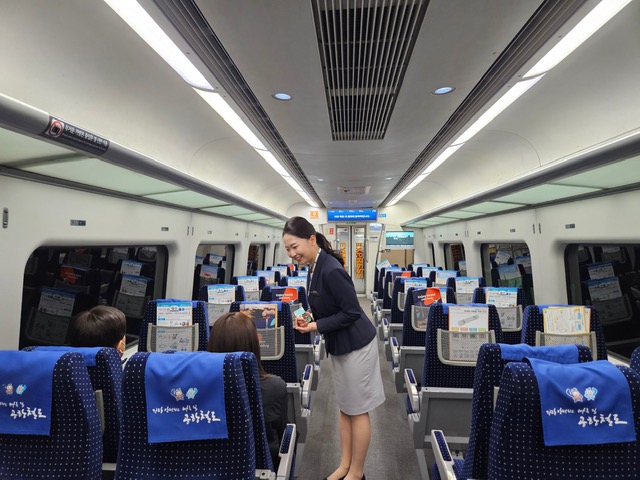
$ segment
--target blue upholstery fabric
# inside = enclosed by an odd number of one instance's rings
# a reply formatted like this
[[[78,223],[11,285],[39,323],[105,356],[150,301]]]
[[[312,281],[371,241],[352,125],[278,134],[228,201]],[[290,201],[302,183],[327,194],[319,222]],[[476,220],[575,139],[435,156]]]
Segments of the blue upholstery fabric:
[[[299,332],[294,329],[295,344],[304,344],[308,345],[313,343],[313,337],[310,332]],[[265,286],[262,291],[260,300],[268,302],[273,301],[278,299],[274,298],[273,287],[281,291],[282,287],[277,287]],[[309,309],[305,287],[285,287],[288,288],[295,288],[298,290],[299,302],[305,310]]]
[[[464,460],[460,459],[453,459],[454,463],[453,467],[454,473],[457,479],[464,478],[461,475]],[[432,469],[432,480],[441,480],[441,476],[436,463],[434,462]]]
[[[401,277],[397,276],[396,277],[393,283],[392,296],[390,307],[391,309],[391,314],[390,323],[394,323],[399,324],[403,322],[403,312],[398,307],[398,297],[400,293],[404,293],[405,289],[404,284]]]
[[[103,408],[105,427],[103,435],[103,462],[115,463],[117,459],[120,431],[123,419],[122,394],[123,371],[120,356],[115,348],[102,347],[96,355],[96,365],[87,367],[93,390],[101,390],[103,394]],[[26,347],[24,351],[32,351],[40,347]],[[69,351],[73,352],[73,347],[67,347]]]
[[[630,362],[630,367],[636,371],[636,372],[640,373],[640,346],[633,351]]]
[[[199,337],[198,340],[198,351],[206,351],[207,347],[209,332],[209,325],[207,305],[205,301],[195,300],[190,302],[192,303],[192,322],[199,325],[198,332]],[[157,302],[162,300],[152,300],[147,303],[144,314],[143,320],[141,324],[138,347],[139,352],[147,352],[147,331],[149,323],[156,325],[157,315]]]
[[[531,366],[524,362],[513,362],[506,366],[500,381],[500,387],[490,437],[488,472],[488,478],[498,480],[531,478],[548,480],[574,478],[597,480],[622,479],[640,479],[640,442],[636,442],[596,445],[563,446],[545,447],[543,442],[538,385]],[[619,367],[630,384],[636,431],[640,431],[640,376],[628,367]]]
[[[0,434],[0,478],[31,479],[60,478],[78,480],[86,480],[101,479],[102,441],[97,407],[87,368],[81,355],[73,352],[63,354],[56,363],[53,373],[53,386],[51,432],[50,436],[30,435],[12,435]],[[0,372],[3,363],[0,351]],[[27,355],[32,355],[27,352],[18,352]]]
[[[238,352],[244,376],[251,412],[253,427],[256,462],[256,469],[262,469],[273,470],[273,465],[266,433],[263,410],[262,396],[258,366],[257,360],[253,353],[247,352]]]
[[[524,310],[523,317],[521,342],[534,346],[536,341],[536,331],[544,331],[543,314],[543,309],[547,306],[539,305],[528,305]],[[608,360],[607,351],[604,337],[597,310],[592,307],[587,307],[591,309],[591,319],[590,321],[591,331],[596,333],[597,355],[596,360]]]
[[[414,303],[413,294],[412,294],[415,289],[412,287],[408,289],[406,294],[405,307],[403,314],[402,346],[425,346],[425,331],[418,331],[414,329],[412,324],[411,313]],[[430,285],[430,282],[427,278],[427,284]]]
[[[473,389],[472,420],[469,438],[469,442],[460,478],[476,478],[480,479],[487,478],[488,453],[490,429],[493,417],[494,387],[500,386],[500,378],[505,366],[511,362],[502,358],[500,346],[496,344],[484,344],[480,349],[474,378]],[[592,361],[591,353],[588,347],[578,346],[578,362]]]
[[[425,344],[425,360],[421,387],[468,388],[472,388],[475,370],[475,366],[457,366],[444,364],[438,359],[437,338],[437,329],[448,330],[448,313],[444,313],[443,304],[435,304],[430,308],[427,326]],[[493,305],[489,305],[489,330],[494,330],[497,344],[502,341],[502,332],[497,310]]]
[[[266,372],[278,376],[288,383],[297,383],[301,380],[298,377],[296,359],[294,333],[289,306],[280,302],[234,302],[231,306],[230,311],[235,312],[240,311],[240,305],[244,303],[254,304],[257,303],[275,303],[278,307],[278,325],[284,327],[285,345],[285,349],[283,357],[278,360],[262,360],[262,364]]]
[[[504,343],[515,344],[520,343],[521,339],[521,332],[503,332],[503,339]],[[475,303],[486,303],[486,292],[485,288],[477,288],[474,290],[472,302]],[[525,296],[522,287],[518,287],[516,305],[522,305],[523,312],[526,306]],[[535,342],[535,333],[534,335],[534,344]]]
[[[191,479],[244,479],[249,480],[254,479],[256,464],[254,436],[251,412],[240,356],[235,353],[226,354],[224,362],[225,404],[229,438],[225,439],[191,441],[150,444],[147,440],[147,410],[145,390],[145,371],[146,363],[150,355],[171,355],[167,353],[137,352],[126,363],[123,394],[125,416],[116,475],[116,479],[123,480],[148,478],[158,480]]]

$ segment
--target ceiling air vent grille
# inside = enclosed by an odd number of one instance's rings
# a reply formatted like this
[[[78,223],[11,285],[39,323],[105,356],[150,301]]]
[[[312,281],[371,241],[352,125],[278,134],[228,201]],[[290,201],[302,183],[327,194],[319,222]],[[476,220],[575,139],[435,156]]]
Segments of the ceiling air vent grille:
[[[333,140],[378,140],[384,137],[407,66],[425,14],[429,0],[312,0],[314,17],[323,73]]]

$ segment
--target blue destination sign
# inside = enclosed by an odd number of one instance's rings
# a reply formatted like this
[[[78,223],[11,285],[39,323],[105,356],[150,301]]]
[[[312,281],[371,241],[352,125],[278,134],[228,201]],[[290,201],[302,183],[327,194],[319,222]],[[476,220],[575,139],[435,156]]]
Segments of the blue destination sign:
[[[328,221],[353,221],[360,220],[373,221],[377,220],[377,210],[373,209],[363,209],[361,210],[328,210],[327,213],[328,217]]]

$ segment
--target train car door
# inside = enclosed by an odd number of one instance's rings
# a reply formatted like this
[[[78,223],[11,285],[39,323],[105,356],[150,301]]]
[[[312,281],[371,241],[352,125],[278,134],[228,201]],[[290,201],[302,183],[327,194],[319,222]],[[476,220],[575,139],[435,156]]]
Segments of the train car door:
[[[337,225],[337,237],[336,235],[337,250],[341,255],[345,261],[345,268],[353,280],[357,294],[365,294],[366,290],[365,279],[365,258],[366,254],[365,247],[365,236],[366,228],[364,225],[360,226],[354,225]]]

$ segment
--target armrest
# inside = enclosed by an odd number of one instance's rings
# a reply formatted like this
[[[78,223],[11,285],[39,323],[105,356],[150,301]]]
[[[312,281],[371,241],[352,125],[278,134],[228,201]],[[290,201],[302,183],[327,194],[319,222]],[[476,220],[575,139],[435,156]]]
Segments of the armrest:
[[[382,320],[383,339],[384,341],[388,341],[389,327],[389,323],[387,319],[383,317]]]
[[[280,462],[277,474],[277,480],[288,480],[291,476],[291,470],[293,465],[297,432],[296,432],[296,424],[287,424],[281,443],[279,452]]]
[[[301,381],[302,391],[301,399],[303,408],[310,409],[311,395],[311,389],[313,378],[314,370],[312,364],[307,364],[305,367],[302,379]]]
[[[398,341],[396,337],[391,337],[390,339],[390,343],[392,358],[392,367],[394,368],[398,366],[399,364],[399,360],[400,354]]]
[[[405,384],[407,389],[408,403],[412,411],[411,413],[415,413],[420,411],[420,404],[418,386],[412,369],[405,369],[404,374],[405,380]]]
[[[431,430],[431,442],[440,478],[444,480],[456,480],[456,477],[454,469],[454,462],[449,449],[447,442],[443,433],[441,430]]]
[[[314,355],[314,360],[316,365],[320,365],[320,363],[322,359],[322,349],[322,338],[319,334],[314,337],[313,345]]]

